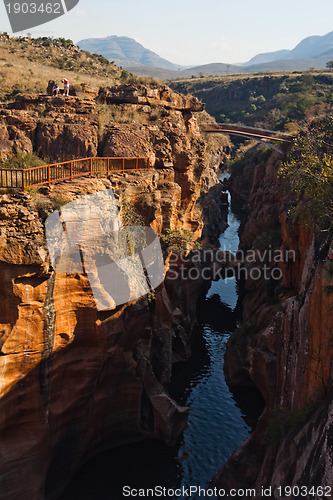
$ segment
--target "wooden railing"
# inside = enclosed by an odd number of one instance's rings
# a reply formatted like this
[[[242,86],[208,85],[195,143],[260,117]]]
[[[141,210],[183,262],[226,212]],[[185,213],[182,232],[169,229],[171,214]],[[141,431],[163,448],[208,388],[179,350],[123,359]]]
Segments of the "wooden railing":
[[[58,182],[75,178],[80,176],[91,175],[99,173],[110,173],[143,170],[148,170],[150,167],[150,162],[148,157],[107,157],[103,158],[97,157],[80,159],[47,165],[18,170],[0,169],[0,188],[18,188],[23,190],[29,187],[48,185]]]

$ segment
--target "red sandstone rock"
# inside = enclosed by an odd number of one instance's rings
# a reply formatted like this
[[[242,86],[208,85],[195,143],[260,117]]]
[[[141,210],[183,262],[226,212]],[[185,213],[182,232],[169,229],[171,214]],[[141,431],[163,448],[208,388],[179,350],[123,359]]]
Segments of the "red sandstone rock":
[[[215,479],[216,484],[226,487],[253,487],[259,491],[262,486],[275,488],[286,485],[303,485],[309,488],[315,485],[331,485],[333,480],[331,448],[328,444],[332,418],[332,371],[333,347],[331,334],[333,330],[333,276],[328,270],[330,240],[320,246],[312,229],[292,220],[286,213],[291,196],[276,174],[279,162],[274,153],[266,164],[256,168],[252,184],[246,185],[250,178],[251,159],[246,168],[244,177],[233,184],[240,195],[248,196],[248,215],[241,234],[241,247],[247,249],[255,248],[260,239],[260,227],[263,234],[281,227],[281,250],[295,252],[296,260],[282,263],[283,279],[281,286],[276,285],[275,293],[276,305],[268,304],[267,290],[258,283],[256,288],[250,280],[245,284],[246,290],[243,306],[243,316],[247,321],[229,341],[226,354],[225,369],[227,381],[232,385],[248,385],[254,382],[265,398],[267,409],[263,415],[253,436],[238,449]],[[283,427],[283,418],[296,422]],[[306,414],[306,407],[312,405],[312,416]],[[280,437],[274,440],[274,432]],[[280,497],[276,492],[274,498]]]
[[[182,227],[193,231],[195,237],[199,237],[206,222],[214,218],[216,230],[226,223],[217,211],[221,190],[219,186],[211,192],[210,201],[203,202],[202,190],[207,191],[218,182],[201,138],[188,135],[182,113],[174,110],[172,119],[161,121],[158,126],[121,124],[108,126],[103,145],[106,154],[138,154],[138,150],[155,158],[159,169],[141,173],[113,174],[109,179],[83,178],[42,189],[34,198],[26,194],[0,195],[0,319],[0,367],[2,375],[0,389],[0,473],[2,498],[9,500],[21,497],[41,499],[56,497],[80,463],[99,450],[129,441],[151,437],[173,443],[184,425],[188,409],[177,406],[167,394],[166,387],[170,380],[172,364],[188,357],[190,332],[195,322],[196,299],[202,286],[201,282],[166,288],[162,284],[156,292],[156,301],[149,305],[146,297],[109,312],[98,313],[86,275],[67,275],[56,272],[50,267],[44,236],[43,221],[53,209],[53,201],[60,197],[68,200],[112,186],[117,198],[132,203],[145,218],[145,223],[160,232],[166,228]],[[94,101],[34,96],[18,96],[12,108],[0,111],[8,125],[0,131],[5,142],[12,125],[23,131],[39,152],[64,158],[97,154],[98,134],[97,118]],[[163,93],[163,100],[171,106],[168,90]],[[206,231],[205,238],[215,236]],[[12,152],[18,146],[12,142]]]

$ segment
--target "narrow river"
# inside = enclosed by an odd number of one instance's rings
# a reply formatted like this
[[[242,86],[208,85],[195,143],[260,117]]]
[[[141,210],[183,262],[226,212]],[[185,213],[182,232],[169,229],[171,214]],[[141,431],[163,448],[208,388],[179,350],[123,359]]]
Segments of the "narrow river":
[[[236,329],[239,318],[237,312],[238,291],[235,277],[213,282],[205,298],[199,306],[198,315],[200,326],[193,343],[193,353],[190,361],[176,367],[170,389],[171,396],[179,403],[189,406],[190,412],[187,425],[177,446],[170,448],[162,443],[154,441],[144,441],[103,452],[88,462],[78,471],[62,496],[62,500],[117,500],[123,498],[122,489],[125,484],[135,488],[152,488],[158,485],[171,488],[194,485],[205,487],[239,444],[247,438],[254,427],[263,408],[261,399],[256,391],[246,390],[232,393],[225,382],[223,370],[223,360],[228,337]],[[236,252],[239,243],[238,230],[240,222],[237,216],[237,210],[231,202],[228,219],[229,226],[219,239],[221,249]]]

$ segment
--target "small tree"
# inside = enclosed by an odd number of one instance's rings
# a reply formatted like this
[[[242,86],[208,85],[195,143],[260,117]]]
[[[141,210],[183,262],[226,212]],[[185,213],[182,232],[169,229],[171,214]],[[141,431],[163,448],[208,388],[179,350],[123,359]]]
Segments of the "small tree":
[[[193,234],[189,231],[184,229],[180,229],[167,229],[161,234],[160,239],[163,249],[166,250],[166,249],[174,251],[176,253],[180,253],[189,251],[190,249],[194,247],[198,249],[202,248],[200,242],[193,242]]]
[[[333,69],[333,61],[329,61],[326,63],[326,67],[329,69]]]
[[[327,116],[312,122],[306,134],[302,134],[297,137],[289,154],[287,160],[280,169],[280,175],[288,179],[292,189],[296,195],[296,199],[299,203],[299,210],[296,210],[295,215],[299,215],[306,221],[310,222],[314,221],[321,229],[332,228],[333,212],[333,116]]]

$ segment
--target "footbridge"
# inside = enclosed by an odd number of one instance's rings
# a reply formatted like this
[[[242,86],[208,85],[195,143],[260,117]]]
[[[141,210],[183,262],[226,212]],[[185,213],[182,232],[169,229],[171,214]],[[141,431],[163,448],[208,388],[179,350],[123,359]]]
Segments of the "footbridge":
[[[215,123],[200,124],[200,129],[202,133],[208,133],[213,134],[220,133],[240,136],[248,139],[252,139],[265,144],[283,155],[283,151],[275,145],[267,141],[272,140],[289,144],[293,141],[296,136],[280,132],[258,128],[235,124]]]

